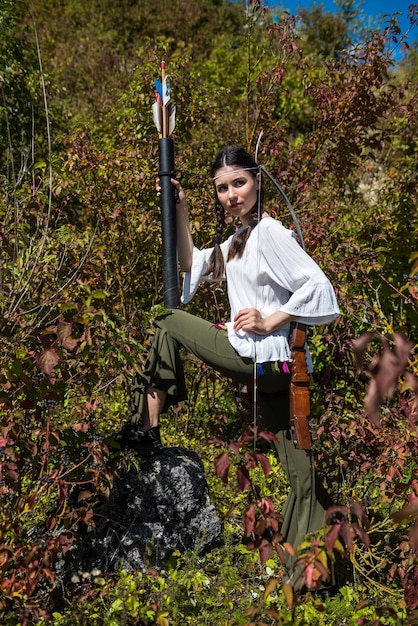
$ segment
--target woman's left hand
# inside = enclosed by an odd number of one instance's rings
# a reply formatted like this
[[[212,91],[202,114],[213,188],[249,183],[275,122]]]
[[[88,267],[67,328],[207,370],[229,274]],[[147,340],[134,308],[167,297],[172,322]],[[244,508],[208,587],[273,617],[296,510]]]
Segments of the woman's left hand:
[[[251,332],[260,335],[267,335],[273,332],[287,324],[295,318],[288,314],[281,311],[280,310],[268,316],[263,318],[258,310],[254,308],[247,308],[239,311],[234,320],[234,330],[237,331],[242,330],[245,332]]]
[[[266,326],[266,318],[263,318],[258,310],[254,308],[247,308],[238,312],[234,319],[234,330],[237,331],[242,330],[246,332],[251,332],[262,335],[266,335],[270,332]]]

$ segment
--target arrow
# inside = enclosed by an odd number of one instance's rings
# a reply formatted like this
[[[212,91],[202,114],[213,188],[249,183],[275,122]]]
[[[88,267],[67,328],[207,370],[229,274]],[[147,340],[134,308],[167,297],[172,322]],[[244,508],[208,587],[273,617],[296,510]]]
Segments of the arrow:
[[[174,147],[173,140],[169,137],[175,126],[175,107],[171,102],[171,91],[165,73],[165,61],[161,62],[161,81],[154,81],[156,100],[152,107],[152,116],[159,135],[158,145],[159,149],[159,175],[161,189],[160,200],[162,232],[162,256],[164,307],[169,308],[177,308],[179,303],[178,266],[176,234],[176,206],[175,189],[170,180],[175,177],[174,162]]]

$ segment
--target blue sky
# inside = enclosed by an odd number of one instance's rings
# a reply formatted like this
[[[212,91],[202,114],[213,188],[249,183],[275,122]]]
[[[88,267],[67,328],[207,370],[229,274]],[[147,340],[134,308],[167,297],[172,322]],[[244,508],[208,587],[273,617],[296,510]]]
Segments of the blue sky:
[[[391,14],[401,11],[402,15],[397,16],[400,20],[400,26],[403,33],[407,31],[410,25],[407,17],[408,13],[408,7],[412,2],[405,0],[364,0],[358,3],[361,8],[361,14],[367,26],[371,20],[371,25],[376,27],[380,24],[385,24],[381,17],[385,14]],[[338,8],[333,0],[317,0],[314,2],[310,0],[269,0],[265,3],[271,6],[276,5],[285,7],[293,14],[297,14],[297,8],[305,7],[308,8],[314,4],[318,5],[322,4],[325,11],[337,12]],[[411,43],[418,40],[418,26],[415,26],[410,32],[408,36],[408,42]],[[399,58],[399,51],[396,51],[395,57]],[[416,4],[418,0],[414,0]]]

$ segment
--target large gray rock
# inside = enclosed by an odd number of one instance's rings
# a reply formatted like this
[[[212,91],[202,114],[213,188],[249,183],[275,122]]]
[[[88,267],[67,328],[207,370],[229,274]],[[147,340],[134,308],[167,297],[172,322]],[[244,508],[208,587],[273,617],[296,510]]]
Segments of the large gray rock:
[[[157,456],[142,462],[139,470],[133,467],[126,471],[118,472],[109,499],[99,502],[94,508],[95,528],[80,529],[79,537],[73,546],[57,563],[57,575],[64,582],[77,578],[80,574],[98,569],[103,573],[123,568],[129,571],[145,570],[147,566],[161,566],[175,550],[197,549],[203,550],[209,547],[220,534],[221,525],[214,508],[210,503],[207,484],[202,463],[196,454],[181,448],[167,448]]]

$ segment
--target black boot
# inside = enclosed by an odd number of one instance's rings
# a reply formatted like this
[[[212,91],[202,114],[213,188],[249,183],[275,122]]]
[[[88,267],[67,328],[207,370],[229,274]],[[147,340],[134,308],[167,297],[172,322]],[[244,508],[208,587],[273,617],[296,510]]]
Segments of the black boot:
[[[140,456],[153,456],[160,453],[162,451],[163,447],[160,436],[159,426],[153,427],[146,431],[141,431],[138,425],[127,423],[111,438],[121,450],[126,450],[130,449],[136,452]],[[109,445],[112,445],[109,440]]]

